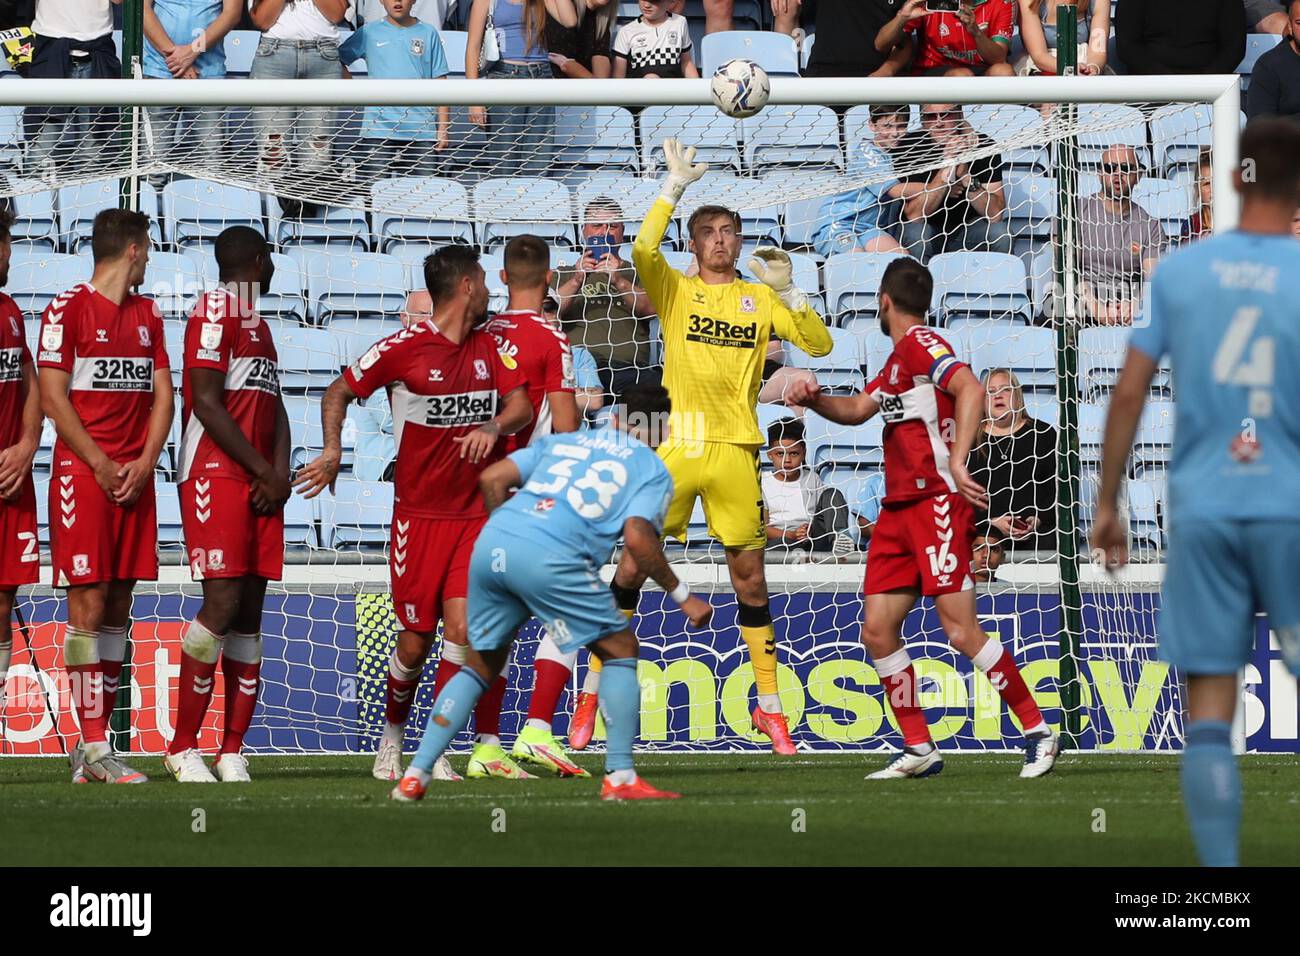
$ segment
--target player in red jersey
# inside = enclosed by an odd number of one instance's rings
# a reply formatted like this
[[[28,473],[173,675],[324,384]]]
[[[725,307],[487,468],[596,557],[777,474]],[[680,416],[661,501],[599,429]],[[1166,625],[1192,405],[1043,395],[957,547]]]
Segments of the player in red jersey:
[[[185,631],[177,693],[176,729],[164,766],[180,782],[248,782],[248,768],[240,750],[255,709],[260,678],[262,609],[268,581],[281,578],[284,540],[283,506],[291,492],[289,477],[290,427],[280,394],[276,350],[269,328],[254,309],[262,289],[269,288],[275,268],[264,236],[247,226],[224,229],[214,244],[220,285],[200,298],[189,318],[185,333],[182,426],[179,474],[181,513],[192,577],[203,585],[203,604]],[[212,694],[218,656],[225,681],[225,717],[219,757],[210,771],[197,747],[198,734]]]
[[[31,467],[39,442],[42,418],[35,370],[24,336],[22,312],[11,297],[0,292],[0,717],[4,711],[7,673],[12,651],[11,617],[19,586],[38,581],[39,565],[36,499]],[[11,252],[12,213],[0,210],[0,289],[7,285]]]
[[[494,337],[483,330],[489,295],[478,254],[467,247],[450,244],[425,259],[424,274],[431,300],[432,315],[377,343],[331,384],[322,401],[323,453],[300,471],[295,485],[308,499],[333,486],[340,467],[342,425],[348,403],[386,386],[389,392],[397,451],[390,564],[392,597],[401,630],[391,661],[387,687],[385,740],[399,749],[424,663],[441,619],[444,641],[436,681],[436,694],[464,662],[467,645],[466,614],[467,575],[472,546],[487,516],[477,485],[481,470],[505,456],[501,437],[515,434],[533,419],[523,374],[504,365]],[[471,759],[470,773],[476,776],[523,776],[516,767]],[[372,773],[382,780],[398,779],[384,756],[383,740]],[[435,778],[458,779],[444,760],[439,762]]]
[[[974,533],[973,505],[987,509],[987,494],[970,476],[965,465],[983,412],[984,390],[968,366],[957,359],[947,342],[924,324],[934,285],[929,271],[916,260],[900,257],[887,265],[878,295],[881,331],[892,338],[895,347],[881,372],[857,396],[837,397],[823,394],[815,382],[800,383],[787,399],[839,424],[858,425],[880,412],[886,423],[884,434],[886,497],[867,552],[863,641],[887,690],[886,697],[904,737],[905,747],[887,766],[866,779],[922,777],[940,773],[943,765],[917,698],[915,673],[901,636],[903,622],[921,595],[931,596],[950,645],[973,661],[1012,709],[1026,736],[1026,757],[1021,777],[1038,777],[1051,771],[1059,747],[1056,735],[1046,724],[1010,653],[984,632],[977,619],[974,583],[969,573]]]
[[[105,735],[129,634],[132,593],[136,581],[157,579],[154,471],[173,419],[173,394],[161,317],[153,300],[131,292],[143,281],[149,254],[149,217],[129,210],[105,209],[94,218],[92,237],[94,267],[91,280],[55,297],[44,313],[37,359],[42,410],[57,430],[49,504],[54,585],[67,588],[68,622],[63,647],[83,739],[71,755],[74,782],[141,783],[147,779],[114,755]]]
[[[576,431],[582,422],[576,403],[571,349],[566,333],[541,315],[552,277],[549,246],[537,236],[515,236],[505,247],[503,277],[510,295],[507,310],[491,318],[485,328],[498,337],[504,361],[517,363],[528,381],[529,396],[534,412],[534,422],[507,442],[507,454],[526,445],[535,436]],[[544,635],[534,658],[534,684],[526,721],[512,749],[511,757],[560,776],[588,777],[589,773],[566,758],[564,750],[550,731],[556,705],[570,674],[576,654],[563,654],[548,635]],[[505,692],[504,673],[489,692]],[[484,727],[477,725],[481,742]]]

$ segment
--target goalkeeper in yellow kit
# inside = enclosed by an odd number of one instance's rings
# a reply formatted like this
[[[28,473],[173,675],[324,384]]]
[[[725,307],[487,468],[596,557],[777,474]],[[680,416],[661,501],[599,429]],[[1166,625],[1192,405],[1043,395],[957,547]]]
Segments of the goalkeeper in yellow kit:
[[[710,533],[723,544],[738,605],[738,622],[752,662],[758,698],[752,725],[771,739],[774,753],[795,753],[777,691],[777,655],[764,568],[766,513],[760,485],[759,451],[763,440],[757,421],[756,406],[769,338],[774,335],[817,357],[830,353],[833,342],[824,322],[793,282],[790,256],[775,247],[758,247],[748,265],[760,283],[740,280],[736,268],[742,244],[740,216],[724,206],[699,206],[688,220],[688,232],[699,275],[688,277],[670,267],[659,248],[681,194],[707,172],[707,165],[693,163],[695,152],[668,138],[664,145],[668,176],[633,245],[633,260],[637,273],[660,318],[664,350],[664,384],[672,399],[670,438],[657,449],[676,486],[663,528],[666,535],[683,539],[697,497],[701,498]],[[627,616],[634,614],[645,576],[625,553],[610,588]],[[595,681],[591,679],[578,699],[569,744],[579,750],[589,742],[595,719]]]

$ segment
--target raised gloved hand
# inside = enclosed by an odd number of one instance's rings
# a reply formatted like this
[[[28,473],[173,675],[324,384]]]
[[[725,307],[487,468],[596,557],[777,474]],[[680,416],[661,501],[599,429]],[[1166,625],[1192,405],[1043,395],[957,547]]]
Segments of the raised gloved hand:
[[[662,196],[675,205],[681,198],[686,188],[703,177],[708,169],[707,163],[695,163],[696,149],[692,147],[685,147],[675,138],[670,137],[664,141],[663,147],[668,176],[664,179]]]
[[[787,252],[772,246],[761,246],[754,249],[753,256],[748,262],[749,269],[753,275],[775,292],[785,306],[792,311],[799,311],[807,305],[807,295],[794,285],[792,279],[792,262]]]

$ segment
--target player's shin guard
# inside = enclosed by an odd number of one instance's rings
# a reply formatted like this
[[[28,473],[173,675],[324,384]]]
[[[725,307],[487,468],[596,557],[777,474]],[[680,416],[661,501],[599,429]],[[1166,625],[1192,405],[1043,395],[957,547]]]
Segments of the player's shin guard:
[[[527,714],[528,726],[549,729],[558,707],[559,699],[569,679],[576,661],[576,652],[565,653],[559,649],[549,634],[544,634],[537,651],[534,662],[534,685]]]
[[[451,678],[462,669],[467,653],[467,645],[455,644],[443,639],[439,662],[435,677],[435,685],[434,689],[435,699],[440,695]]]
[[[1181,773],[1184,804],[1200,862],[1207,866],[1236,866],[1238,862],[1238,838],[1241,815],[1242,793],[1237,761],[1231,750],[1229,723],[1216,721],[1197,721],[1188,725]]]
[[[760,708],[767,713],[780,713],[782,709],[779,701],[777,681],[777,657],[774,631],[769,605],[754,606],[740,603],[738,607],[738,620],[741,635],[749,651]]]
[[[238,753],[242,747],[243,738],[249,727],[256,707],[259,686],[262,649],[260,634],[242,634],[232,631],[226,636],[222,659],[222,668],[226,693],[225,727],[220,753]]]
[[[467,726],[471,714],[480,697],[488,690],[488,684],[473,669],[463,668],[452,676],[438,695],[425,727],[419,747],[411,763],[411,767],[425,774],[431,774],[434,764],[443,754],[456,735]]]
[[[903,735],[905,746],[915,748],[925,748],[933,744],[924,714],[918,702],[916,674],[906,648],[900,649],[875,661],[877,672],[886,690],[886,698]]]
[[[413,704],[414,695],[422,673],[422,664],[418,663],[412,667],[407,667],[400,661],[396,647],[391,656],[387,680],[385,717],[389,727],[404,727]]]
[[[987,642],[972,659],[974,666],[987,675],[990,682],[1013,712],[1023,731],[1028,734],[1047,730],[1044,720],[1011,654],[995,639],[989,638]]]
[[[175,735],[169,747],[169,753],[178,754],[197,747],[197,737],[212,695],[216,665],[221,652],[223,639],[195,619],[189,623],[182,641],[181,667],[177,693],[177,718]],[[227,684],[226,694],[230,695],[230,688]]]
[[[640,688],[637,678],[637,660],[632,657],[606,661],[599,693],[601,712],[604,718],[607,736],[605,767],[607,775],[633,771],[633,744],[638,732],[640,695]]]
[[[65,667],[69,677],[73,702],[88,760],[97,760],[109,752],[106,737],[108,715],[103,694],[103,682],[99,659],[97,635],[90,631],[69,627],[65,631],[63,648]]]

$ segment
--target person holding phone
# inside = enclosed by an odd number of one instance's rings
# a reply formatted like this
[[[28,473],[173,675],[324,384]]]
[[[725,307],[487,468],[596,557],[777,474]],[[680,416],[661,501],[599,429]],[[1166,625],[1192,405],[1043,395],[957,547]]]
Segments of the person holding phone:
[[[985,419],[979,427],[970,460],[971,477],[986,488],[989,496],[988,525],[999,537],[1005,547],[1023,550],[1052,550],[1055,546],[1056,460],[1057,431],[1051,424],[1031,417],[1026,411],[1022,386],[1014,372],[1004,367],[985,371],[983,382],[986,392]]]
[[[907,0],[892,19],[881,28],[874,42],[877,52],[887,54],[905,41],[910,41],[915,49],[911,74],[930,76],[1011,76],[1015,73],[1009,62],[1009,52],[1015,25],[1015,6],[1013,0]]]

